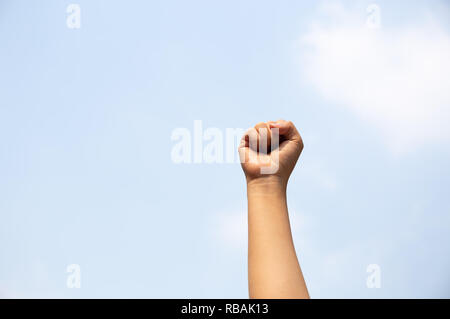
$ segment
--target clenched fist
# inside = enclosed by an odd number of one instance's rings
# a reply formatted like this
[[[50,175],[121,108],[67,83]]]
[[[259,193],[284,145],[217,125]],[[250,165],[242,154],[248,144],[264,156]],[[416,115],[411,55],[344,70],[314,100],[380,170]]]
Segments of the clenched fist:
[[[303,142],[301,137],[293,123],[289,121],[281,120],[276,121],[262,122],[257,124],[246,132],[242,138],[239,148],[239,154],[242,166],[248,182],[259,180],[265,180],[269,177],[271,179],[278,179],[282,184],[286,186],[290,175],[296,164],[298,158],[303,148]]]

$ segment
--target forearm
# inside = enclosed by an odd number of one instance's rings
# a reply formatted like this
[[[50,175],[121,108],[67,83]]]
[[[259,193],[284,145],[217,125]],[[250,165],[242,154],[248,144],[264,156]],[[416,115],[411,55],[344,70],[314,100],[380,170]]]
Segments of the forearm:
[[[251,181],[247,183],[248,206],[249,248],[248,252],[249,264],[249,290],[251,298],[309,298],[305,282],[297,258],[292,238],[286,200],[286,185],[276,179],[267,179],[260,181]]]

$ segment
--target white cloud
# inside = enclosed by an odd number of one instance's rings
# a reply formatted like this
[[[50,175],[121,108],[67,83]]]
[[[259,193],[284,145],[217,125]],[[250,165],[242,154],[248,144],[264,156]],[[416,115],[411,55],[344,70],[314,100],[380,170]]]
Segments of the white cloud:
[[[393,152],[400,153],[410,151],[426,143],[448,141],[450,137],[450,66],[450,35],[432,17],[420,25],[415,21],[414,26],[369,28],[365,24],[366,11],[356,11],[347,9],[339,5],[325,6],[325,20],[319,18],[312,23],[308,33],[301,38],[301,63],[303,79],[312,85],[325,99],[356,112],[360,118],[376,128]]]

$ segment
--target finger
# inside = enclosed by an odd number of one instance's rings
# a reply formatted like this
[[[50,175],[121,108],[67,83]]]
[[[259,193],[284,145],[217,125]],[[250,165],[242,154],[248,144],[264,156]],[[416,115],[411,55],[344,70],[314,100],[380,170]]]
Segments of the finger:
[[[258,141],[257,147],[258,145],[258,150],[264,153],[266,153],[270,151],[271,145],[272,135],[269,124],[264,122],[259,123],[254,126],[258,133]]]
[[[257,156],[257,152],[259,137],[257,130],[253,127],[246,131],[241,139],[240,145],[238,150],[241,163],[246,163],[254,161]]]
[[[301,137],[298,131],[295,126],[291,121],[279,120],[277,121],[272,121],[268,122],[270,127],[273,128],[278,128],[279,130],[279,135],[285,139],[288,140],[297,142],[303,146],[303,142]]]
[[[241,146],[244,147],[249,147],[255,150],[257,150],[257,147],[259,139],[259,135],[257,131],[254,127],[250,128],[244,133],[244,134],[241,139]]]

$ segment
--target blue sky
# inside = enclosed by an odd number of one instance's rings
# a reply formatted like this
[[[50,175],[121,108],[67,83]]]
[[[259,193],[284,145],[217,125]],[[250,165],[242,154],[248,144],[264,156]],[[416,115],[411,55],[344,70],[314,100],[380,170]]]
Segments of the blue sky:
[[[449,4],[443,1],[376,1],[381,11],[381,28],[368,30],[366,8],[372,1],[313,2],[309,1],[77,1],[81,9],[81,29],[69,29],[66,25],[68,1],[1,1],[0,13],[0,297],[185,297],[194,298],[247,297],[246,232],[246,201],[244,177],[238,164],[174,164],[171,159],[171,132],[180,127],[192,129],[194,120],[202,120],[204,127],[246,128],[258,122],[283,118],[294,121],[302,135],[306,146],[289,184],[288,199],[296,248],[312,297],[360,297],[364,298],[417,297],[450,297],[450,207],[449,190],[450,100],[450,47]],[[81,289],[68,289],[66,267],[71,264],[81,265]],[[378,264],[381,270],[381,289],[366,288],[367,265]]]

